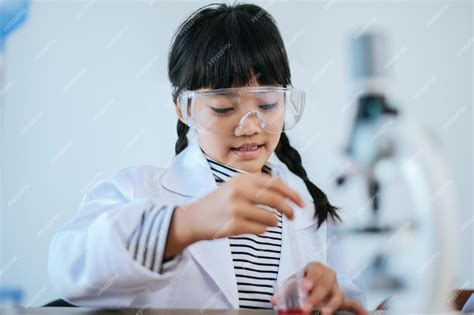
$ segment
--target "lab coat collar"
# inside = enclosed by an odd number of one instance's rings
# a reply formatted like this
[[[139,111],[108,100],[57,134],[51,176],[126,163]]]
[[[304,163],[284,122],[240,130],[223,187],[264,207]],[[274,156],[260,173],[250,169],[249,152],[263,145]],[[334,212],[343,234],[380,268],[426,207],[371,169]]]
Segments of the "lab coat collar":
[[[198,144],[196,143],[190,143],[183,151],[174,157],[171,165],[162,176],[160,180],[161,185],[168,190],[183,196],[190,197],[200,197],[205,195],[212,190],[216,188],[216,185],[207,161]]]

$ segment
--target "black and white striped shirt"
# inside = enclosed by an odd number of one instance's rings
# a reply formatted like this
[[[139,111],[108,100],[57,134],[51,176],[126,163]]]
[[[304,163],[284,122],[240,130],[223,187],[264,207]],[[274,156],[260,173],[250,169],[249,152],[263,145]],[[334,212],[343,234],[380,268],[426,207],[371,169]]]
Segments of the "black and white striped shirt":
[[[166,242],[169,228],[174,209],[173,207],[167,206],[157,207],[149,203],[149,208],[143,212],[139,223],[134,230],[126,245],[127,249],[135,260],[147,268],[155,272],[162,273],[169,271],[177,266],[179,259],[179,255],[165,259],[164,254],[166,246]]]
[[[240,308],[253,309],[272,308],[270,300],[273,294],[273,287],[276,281],[279,267],[282,239],[282,220],[281,213],[271,208],[267,207],[267,209],[275,212],[278,216],[278,227],[268,227],[265,233],[261,235],[246,234],[233,237],[229,237],[229,240],[237,283]],[[207,159],[217,184],[220,185],[241,171],[222,164],[213,160],[206,156]],[[262,171],[271,175],[271,168],[264,164]]]

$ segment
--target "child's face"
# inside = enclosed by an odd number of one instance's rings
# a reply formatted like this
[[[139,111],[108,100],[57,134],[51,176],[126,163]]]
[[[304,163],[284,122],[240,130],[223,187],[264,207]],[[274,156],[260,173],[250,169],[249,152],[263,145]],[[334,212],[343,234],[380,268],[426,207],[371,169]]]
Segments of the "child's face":
[[[270,133],[262,129],[257,117],[251,116],[241,128],[233,134],[222,135],[217,133],[202,131],[197,131],[197,140],[201,148],[210,158],[227,165],[252,173],[260,173],[262,167],[265,163],[278,144],[281,133]],[[257,105],[258,101],[249,97],[241,100],[250,108]],[[283,127],[283,120],[281,124]]]
[[[242,170],[252,173],[260,173],[262,167],[265,163],[278,144],[281,134],[279,133],[268,133],[261,128],[255,116],[247,121],[244,127],[240,132],[239,136],[233,135],[219,135],[212,133],[197,132],[197,139],[202,149],[208,156],[217,161]],[[245,150],[241,147],[246,144],[257,145],[258,149],[249,149]]]

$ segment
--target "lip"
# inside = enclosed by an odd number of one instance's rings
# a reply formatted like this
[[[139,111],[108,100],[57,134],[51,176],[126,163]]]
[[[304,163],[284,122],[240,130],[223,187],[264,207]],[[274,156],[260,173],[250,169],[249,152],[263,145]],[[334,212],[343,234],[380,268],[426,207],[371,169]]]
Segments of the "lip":
[[[254,142],[250,142],[252,143],[245,143],[241,145],[233,147],[232,148],[232,149],[236,149],[240,147],[246,146],[250,147],[255,146],[261,146],[262,144]]]
[[[254,159],[258,157],[261,153],[263,149],[264,144],[252,143],[246,143],[237,147],[231,147],[231,151],[239,157],[239,158],[244,159]],[[254,145],[257,149],[249,150],[239,150],[238,148],[242,147],[244,146],[253,147]]]

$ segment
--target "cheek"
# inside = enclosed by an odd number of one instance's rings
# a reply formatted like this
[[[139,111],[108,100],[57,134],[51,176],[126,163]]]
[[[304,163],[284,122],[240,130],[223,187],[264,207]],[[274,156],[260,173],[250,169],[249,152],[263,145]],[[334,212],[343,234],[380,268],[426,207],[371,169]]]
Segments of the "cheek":
[[[201,147],[209,156],[217,159],[221,159],[225,157],[228,153],[230,149],[227,143],[230,143],[225,138],[212,134],[198,134],[197,137],[198,142]]]
[[[272,152],[274,151],[278,144],[281,136],[280,132],[279,134],[269,134],[268,138],[268,149]]]

